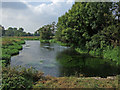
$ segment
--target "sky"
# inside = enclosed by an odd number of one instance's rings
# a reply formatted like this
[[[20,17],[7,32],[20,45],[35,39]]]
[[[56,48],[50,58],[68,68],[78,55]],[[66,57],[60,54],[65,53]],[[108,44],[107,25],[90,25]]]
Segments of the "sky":
[[[34,0],[20,0],[17,2],[16,2],[13,0],[9,0],[9,3],[8,0],[4,0],[4,3],[2,0],[2,6],[1,4],[0,10],[2,14],[1,13],[2,17],[2,22],[0,24],[5,27],[5,29],[9,27],[18,27],[16,28],[23,27],[24,29],[24,31],[33,33],[37,30],[44,25],[52,23],[53,21],[57,22],[58,21],[58,17],[62,16],[66,12],[71,8],[74,3],[74,1],[68,0],[44,0],[44,3],[43,0],[39,0],[32,2]]]

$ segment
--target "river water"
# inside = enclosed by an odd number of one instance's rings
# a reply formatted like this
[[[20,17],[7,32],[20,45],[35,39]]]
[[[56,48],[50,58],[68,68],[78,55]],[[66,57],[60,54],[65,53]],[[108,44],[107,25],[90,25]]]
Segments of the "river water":
[[[118,74],[118,67],[115,62],[113,62],[110,60],[100,58],[96,58],[86,54],[81,54],[77,53],[74,49],[68,48],[70,47],[61,46],[55,43],[49,44],[51,43],[40,43],[40,41],[36,41],[32,40],[33,41],[28,40],[24,46],[23,44],[23,49],[24,50],[20,51],[20,54],[12,57],[11,59],[11,63],[10,63],[12,67],[18,66],[19,65],[27,68],[32,67],[45,73],[43,74],[45,75],[49,75],[57,77],[68,76],[73,76],[71,75],[80,76],[84,76],[88,77],[98,76],[102,77],[113,76]]]

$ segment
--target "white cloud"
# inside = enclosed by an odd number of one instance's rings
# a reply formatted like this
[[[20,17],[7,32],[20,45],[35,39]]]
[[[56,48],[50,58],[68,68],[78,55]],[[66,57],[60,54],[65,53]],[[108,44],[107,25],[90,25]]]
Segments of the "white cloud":
[[[35,31],[40,27],[46,24],[48,24],[54,21],[58,22],[57,21],[58,17],[62,15],[69,9],[70,9],[73,3],[69,2],[69,0],[67,0],[64,2],[58,2],[61,0],[51,0],[51,3],[40,3],[40,4],[36,6],[32,6],[34,5],[28,3],[28,2],[25,1],[27,0],[21,0],[21,2],[25,4],[28,8],[27,9],[17,10],[19,9],[2,8],[2,20],[3,18],[2,25],[5,26],[7,29],[10,26],[18,27],[22,27],[25,28],[25,31],[29,32],[27,31],[33,32]]]

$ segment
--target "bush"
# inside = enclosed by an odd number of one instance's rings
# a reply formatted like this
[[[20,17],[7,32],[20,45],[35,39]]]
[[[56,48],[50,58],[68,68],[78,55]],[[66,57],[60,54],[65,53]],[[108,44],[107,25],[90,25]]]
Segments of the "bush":
[[[40,40],[41,43],[49,43],[49,40]]]
[[[76,51],[80,53],[84,54],[88,53],[88,50],[79,48],[75,48]]]
[[[120,60],[120,47],[118,46],[114,48],[110,46],[107,46],[105,50],[104,49],[103,54],[104,58],[112,59],[113,60],[119,62]]]
[[[0,60],[7,60],[8,63],[11,57],[10,55],[6,54],[2,54],[2,59]]]
[[[54,39],[49,40],[50,43],[55,43],[57,41]]]
[[[18,67],[17,69],[17,67],[13,68],[9,67],[6,68],[5,66],[2,70],[2,89],[5,90],[13,88],[32,88],[34,82],[35,83],[37,80],[42,79],[43,75],[43,73],[41,72],[39,72],[35,70],[32,68],[27,69]]]
[[[15,49],[22,50],[22,46],[17,44],[9,46],[8,45],[8,49]]]
[[[14,55],[19,54],[19,50],[15,49],[3,49],[2,52],[3,56],[5,54],[13,56],[11,55]]]
[[[7,60],[0,60],[0,63],[3,67],[6,66]]]
[[[20,45],[21,44],[25,44],[25,41],[24,40],[20,40],[20,41],[15,42]]]

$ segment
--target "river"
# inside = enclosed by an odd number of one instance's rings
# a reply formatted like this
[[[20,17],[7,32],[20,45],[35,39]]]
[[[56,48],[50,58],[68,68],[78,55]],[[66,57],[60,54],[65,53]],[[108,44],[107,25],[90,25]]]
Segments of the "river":
[[[98,76],[102,77],[113,76],[118,74],[118,68],[115,62],[113,62],[110,60],[100,58],[96,58],[86,54],[80,54],[75,51],[75,50],[68,47],[58,45],[57,43],[40,43],[40,41],[34,40],[28,40],[27,39],[26,44],[23,45],[23,50],[20,51],[19,55],[18,55],[11,57],[11,60],[10,65],[13,67],[20,65],[20,66],[25,67],[27,68],[32,67],[43,72],[44,72],[45,77],[47,75],[56,76],[54,77],[71,76],[73,75],[78,76],[84,76],[89,77]]]

